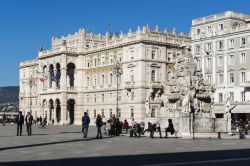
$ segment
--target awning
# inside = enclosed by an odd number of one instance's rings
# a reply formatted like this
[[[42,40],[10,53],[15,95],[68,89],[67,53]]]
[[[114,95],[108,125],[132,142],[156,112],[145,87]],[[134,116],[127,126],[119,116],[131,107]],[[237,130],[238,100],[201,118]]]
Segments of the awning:
[[[247,105],[238,105],[230,111],[232,112],[230,113],[250,113],[250,105],[249,104]]]

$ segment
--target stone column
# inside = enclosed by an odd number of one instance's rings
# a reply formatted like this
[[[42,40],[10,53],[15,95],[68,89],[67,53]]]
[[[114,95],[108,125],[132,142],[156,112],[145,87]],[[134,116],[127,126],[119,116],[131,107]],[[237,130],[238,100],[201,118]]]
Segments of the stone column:
[[[82,55],[81,54],[78,58],[76,69],[77,71],[77,76],[76,74],[77,80],[76,84],[78,93],[76,100],[75,111],[75,124],[81,124],[81,118],[83,114],[84,110],[84,90],[85,82],[84,78],[85,78],[84,68],[83,63],[84,65],[84,56]]]
[[[61,57],[62,57],[61,69],[61,73],[60,86],[61,86],[60,88],[62,92],[65,92],[67,87],[67,76],[66,71],[67,73],[67,66],[66,68],[67,62],[66,55],[64,54],[63,53]]]

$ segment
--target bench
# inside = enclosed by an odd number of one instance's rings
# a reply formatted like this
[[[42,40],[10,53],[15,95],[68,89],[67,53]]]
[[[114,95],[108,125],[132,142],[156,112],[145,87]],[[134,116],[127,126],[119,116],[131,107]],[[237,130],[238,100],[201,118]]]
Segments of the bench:
[[[166,138],[170,138],[167,136],[169,135],[167,134],[171,132],[167,132],[167,133],[164,131],[162,132],[166,133],[165,139]],[[174,138],[177,138],[177,135],[178,131],[175,131],[174,136]]]

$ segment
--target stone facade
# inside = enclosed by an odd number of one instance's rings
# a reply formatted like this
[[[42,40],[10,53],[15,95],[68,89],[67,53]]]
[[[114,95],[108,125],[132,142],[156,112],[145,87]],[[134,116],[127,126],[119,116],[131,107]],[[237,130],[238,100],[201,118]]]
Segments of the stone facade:
[[[74,34],[59,38],[52,37],[52,49],[43,51],[40,47],[37,59],[20,63],[20,111],[27,112],[31,111],[34,117],[46,117],[50,123],[54,119],[56,124],[81,124],[81,117],[85,111],[89,113],[93,125],[95,117],[99,114],[108,118],[113,114],[117,114],[122,119],[128,119],[129,121],[133,118],[137,121],[144,121],[146,110],[145,104],[149,101],[149,96],[156,96],[160,88],[166,84],[173,72],[174,64],[177,57],[181,55],[183,50],[190,42],[190,38],[181,33],[177,34],[174,29],[171,33],[166,30],[160,31],[157,25],[152,31],[149,26],[145,26],[141,29],[139,26],[135,32],[129,30],[127,34],[111,34],[107,32],[105,36],[88,33],[82,28]],[[123,72],[119,78],[113,73],[113,69],[117,60]],[[118,96],[119,110],[116,109],[117,87],[118,80]],[[157,103],[157,100],[152,100],[150,104]]]
[[[216,90],[214,94],[214,98],[215,104],[214,111],[217,115],[225,113],[225,107],[230,107],[229,111],[233,113],[250,113],[249,107],[250,105],[250,57],[249,59],[250,51],[250,16],[230,11],[226,11],[226,12],[204,17],[192,20],[191,35],[192,54],[197,58],[198,67],[202,69],[203,78],[215,86]],[[243,118],[246,120],[250,118],[250,116]],[[226,101],[230,101],[230,103],[226,103]]]

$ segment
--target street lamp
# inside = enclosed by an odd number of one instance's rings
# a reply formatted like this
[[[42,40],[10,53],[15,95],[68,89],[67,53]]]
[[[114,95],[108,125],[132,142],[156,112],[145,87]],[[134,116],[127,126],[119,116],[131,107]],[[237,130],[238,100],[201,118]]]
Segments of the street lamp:
[[[29,97],[30,100],[29,101],[30,113],[32,116],[31,103],[32,97],[31,97],[32,83],[32,79],[31,77],[29,81],[30,93],[30,99]]]
[[[119,86],[118,88],[119,82],[119,78],[123,73],[122,67],[119,61],[117,60],[115,64],[115,65],[112,70],[115,75],[116,75],[117,81],[117,88],[116,91],[117,89],[116,103],[117,101],[116,106],[116,114],[118,117],[119,113],[118,100],[119,100],[118,98]]]

